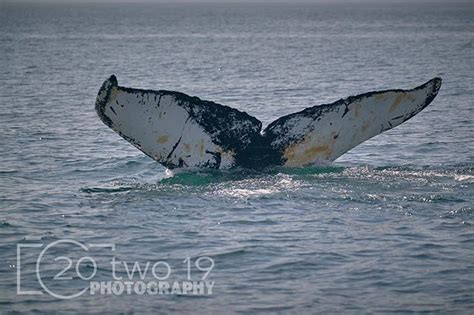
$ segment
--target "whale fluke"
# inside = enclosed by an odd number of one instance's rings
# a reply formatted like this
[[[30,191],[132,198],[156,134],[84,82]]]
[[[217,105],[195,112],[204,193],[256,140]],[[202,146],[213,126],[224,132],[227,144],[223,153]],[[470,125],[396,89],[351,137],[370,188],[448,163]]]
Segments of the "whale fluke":
[[[277,119],[262,131],[262,123],[256,118],[236,109],[174,91],[133,89],[119,86],[116,77],[112,76],[103,83],[97,97],[95,107],[101,120],[126,140],[155,160],[170,169],[186,167],[195,168],[227,169],[235,166],[257,168],[280,165],[296,167],[328,161],[332,161],[362,142],[399,125],[417,114],[435,98],[441,86],[441,78],[435,78],[420,86],[411,90],[387,90],[367,93],[342,99],[331,104],[317,105]]]
[[[264,131],[264,137],[268,137],[271,147],[279,152],[282,156],[284,166],[301,166],[317,162],[332,161],[359,144],[385,131],[393,128],[408,120],[430,104],[437,94],[441,84],[441,78],[435,78],[412,90],[390,90],[367,93],[342,99],[333,103],[311,107],[298,112],[280,118],[270,124]]]

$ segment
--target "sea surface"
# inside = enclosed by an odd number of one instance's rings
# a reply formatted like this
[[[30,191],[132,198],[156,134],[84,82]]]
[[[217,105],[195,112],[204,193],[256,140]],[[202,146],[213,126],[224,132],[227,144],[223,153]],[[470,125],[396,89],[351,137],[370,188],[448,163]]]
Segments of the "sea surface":
[[[473,313],[474,299],[474,5],[447,3],[363,4],[12,4],[0,3],[0,313],[204,313],[407,313]],[[295,169],[275,168],[260,172],[246,170],[171,173],[127,143],[99,120],[94,110],[95,97],[103,80],[115,73],[121,86],[179,91],[243,110],[267,124],[280,116],[349,96],[379,89],[412,88],[438,75],[444,79],[440,93],[430,106],[408,122],[353,149],[328,166]],[[110,258],[129,263],[161,262],[156,270],[163,279],[170,270],[168,281],[194,280],[214,281],[212,294],[115,294],[87,293],[67,299],[87,286],[81,277],[104,281],[112,280]],[[125,264],[116,273],[126,278]],[[92,244],[113,245],[98,250]],[[52,278],[65,268],[62,279]],[[144,281],[154,280],[148,272]]]

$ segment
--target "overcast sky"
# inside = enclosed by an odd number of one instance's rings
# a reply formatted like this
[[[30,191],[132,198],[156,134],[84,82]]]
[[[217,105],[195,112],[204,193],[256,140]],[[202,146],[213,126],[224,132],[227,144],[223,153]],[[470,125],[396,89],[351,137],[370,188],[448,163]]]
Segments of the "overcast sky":
[[[342,3],[346,2],[349,3],[381,3],[379,2],[388,3],[427,3],[460,2],[470,2],[474,3],[474,0],[0,0],[0,3],[5,2],[30,2],[39,3],[43,2],[66,3],[98,3],[121,2],[134,3],[138,2],[155,3],[173,3],[177,2],[184,3],[286,3],[290,4],[295,2],[302,3],[335,3],[333,2]]]

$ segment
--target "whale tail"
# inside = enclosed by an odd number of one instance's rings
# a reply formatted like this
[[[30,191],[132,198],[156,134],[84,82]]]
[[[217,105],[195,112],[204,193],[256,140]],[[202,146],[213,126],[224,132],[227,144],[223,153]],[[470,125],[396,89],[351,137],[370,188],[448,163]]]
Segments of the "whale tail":
[[[385,131],[395,127],[411,118],[424,108],[435,98],[441,85],[441,78],[435,78],[412,90],[390,90],[367,93],[342,99],[333,103],[311,107],[275,120],[262,132],[262,124],[258,119],[236,109],[176,92],[162,90],[158,91],[128,88],[119,86],[115,76],[111,76],[102,86],[98,94],[95,107],[101,120],[125,139],[149,156],[170,169],[182,167],[226,169],[235,166],[258,168],[274,165],[294,167],[334,160],[360,143]]]

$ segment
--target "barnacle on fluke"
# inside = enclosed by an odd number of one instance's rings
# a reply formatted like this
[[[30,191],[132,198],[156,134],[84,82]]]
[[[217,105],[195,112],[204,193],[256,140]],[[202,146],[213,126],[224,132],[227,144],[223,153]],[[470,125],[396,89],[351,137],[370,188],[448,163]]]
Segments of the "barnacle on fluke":
[[[424,109],[436,97],[441,85],[441,78],[435,78],[411,90],[388,90],[371,92],[339,100],[331,104],[317,105],[277,119],[262,131],[262,123],[256,118],[236,109],[177,92],[161,90],[157,91],[119,87],[116,77],[112,76],[103,83],[96,100],[96,111],[103,122],[132,144],[149,156],[170,169],[183,167],[225,169],[237,166],[251,168],[262,168],[274,165],[296,167],[328,161],[332,161],[362,142],[403,123]]]

